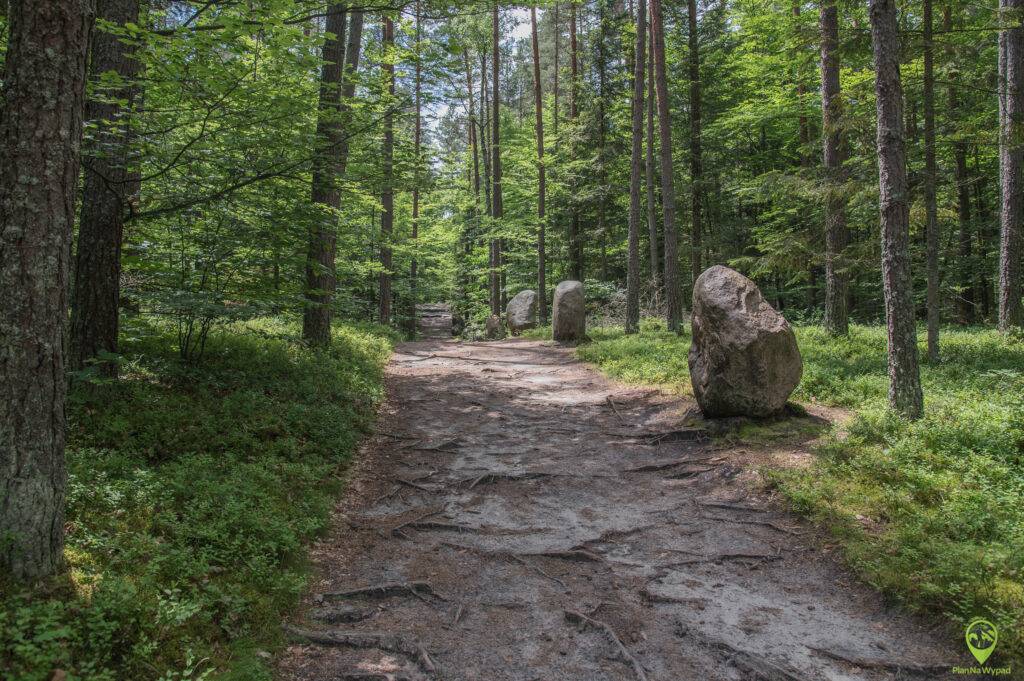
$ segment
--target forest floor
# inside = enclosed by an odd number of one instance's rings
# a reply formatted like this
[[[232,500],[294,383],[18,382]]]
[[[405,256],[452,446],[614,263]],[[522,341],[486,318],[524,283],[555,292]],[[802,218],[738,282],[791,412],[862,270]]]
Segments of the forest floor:
[[[279,677],[287,681],[422,679],[538,681],[559,680],[822,680],[945,678],[952,663],[965,664],[966,651],[944,627],[938,631],[888,605],[839,563],[825,537],[787,512],[761,480],[759,465],[797,465],[837,413],[821,407],[786,419],[793,436],[761,446],[739,445],[721,431],[730,427],[701,422],[692,399],[658,390],[625,386],[605,378],[573,357],[573,350],[542,341],[516,339],[485,344],[430,340],[399,345],[387,371],[388,396],[377,428],[354,465],[348,493],[336,508],[332,531],[313,547],[314,579],[300,616],[286,628],[293,642],[279,657]]]

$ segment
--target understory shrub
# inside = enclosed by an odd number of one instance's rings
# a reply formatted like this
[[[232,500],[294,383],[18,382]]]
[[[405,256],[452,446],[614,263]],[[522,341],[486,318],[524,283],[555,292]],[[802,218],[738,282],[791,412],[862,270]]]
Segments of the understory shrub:
[[[276,319],[261,319],[229,326],[210,337],[201,365],[181,361],[175,328],[138,321],[126,332],[120,381],[74,381],[69,400],[67,571],[61,578],[31,589],[6,587],[0,600],[0,678],[22,681],[45,681],[58,668],[71,680],[120,681],[125,679],[194,680],[219,678],[270,679],[260,652],[279,643],[280,616],[296,603],[307,578],[304,543],[324,528],[347,461],[370,424],[382,392],[382,368],[391,348],[388,330],[337,324],[330,349],[314,352],[297,341],[298,326]]]

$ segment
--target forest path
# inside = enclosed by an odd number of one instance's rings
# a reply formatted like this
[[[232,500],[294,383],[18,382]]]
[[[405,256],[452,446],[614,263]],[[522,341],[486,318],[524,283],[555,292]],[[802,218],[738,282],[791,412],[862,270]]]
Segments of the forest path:
[[[376,435],[366,443],[329,535],[313,549],[318,578],[306,603],[305,621],[288,628],[296,642],[280,658],[279,677],[291,681],[439,679],[466,681],[688,681],[938,679],[960,652],[912,618],[887,607],[822,550],[817,536],[755,487],[756,473],[744,466],[751,452],[706,438],[704,431],[679,427],[694,403],[684,398],[614,384],[573,358],[572,350],[525,339],[475,344],[436,340],[401,344],[388,367],[388,394]]]

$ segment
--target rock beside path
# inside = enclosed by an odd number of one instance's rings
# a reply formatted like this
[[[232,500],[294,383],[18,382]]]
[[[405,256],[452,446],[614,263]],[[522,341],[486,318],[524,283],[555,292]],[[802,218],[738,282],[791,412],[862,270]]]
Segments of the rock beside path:
[[[506,308],[506,318],[509,331],[516,336],[524,330],[534,328],[537,324],[538,297],[536,292],[531,290],[523,290],[509,301]]]
[[[554,292],[552,308],[552,324],[553,340],[563,342],[581,342],[585,337],[585,301],[583,284],[578,281],[570,280],[559,283]]]
[[[487,319],[485,323],[485,330],[486,338],[490,340],[496,340],[504,337],[504,330],[502,322],[499,316],[491,314]]]
[[[704,414],[709,417],[742,416],[765,417],[780,411],[799,382],[802,374],[802,361],[794,333],[785,318],[768,304],[753,281],[728,267],[714,266],[703,272],[694,285],[692,323],[693,334],[689,357],[690,376],[694,394]]]

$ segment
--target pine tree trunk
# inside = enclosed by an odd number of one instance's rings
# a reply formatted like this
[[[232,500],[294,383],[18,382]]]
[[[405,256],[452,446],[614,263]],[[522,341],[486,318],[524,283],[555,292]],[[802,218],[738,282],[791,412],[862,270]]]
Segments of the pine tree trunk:
[[[483,160],[484,182],[485,215],[487,216],[488,234],[491,230],[492,205],[491,194],[491,171],[489,106],[489,98],[487,82],[487,64],[486,53],[481,53],[481,83],[480,120],[480,135],[481,155]],[[494,267],[494,256],[492,244],[488,240],[489,254],[489,262],[487,278],[489,295],[488,302],[490,308],[494,293],[492,287],[494,279],[492,271]]]
[[[676,332],[681,331],[681,297],[678,266],[678,233],[676,228],[674,183],[673,178],[671,128],[665,61],[664,31],[661,7],[661,0],[650,0],[654,67],[658,106],[661,181],[662,189],[662,206],[664,230],[664,279],[667,313],[667,323],[669,330]]]
[[[11,0],[0,121],[0,444],[0,573],[21,581],[54,574],[62,565],[66,472],[64,455],[66,390],[64,346],[68,307],[69,259],[77,189],[85,94],[86,60],[94,4],[87,0]]]
[[[971,210],[970,179],[967,167],[967,143],[961,140],[953,142],[954,164],[954,178],[957,194],[958,234],[958,246],[959,264],[957,269],[959,285],[962,290],[957,298],[958,316],[961,324],[973,324],[975,320],[975,283],[972,269],[973,253],[971,225]],[[960,106],[956,86],[951,82],[948,87],[948,108],[951,119],[957,120]],[[945,5],[943,11],[943,29],[947,34],[953,30],[951,9],[950,5]],[[948,45],[946,50],[948,63],[955,63],[956,54],[953,45]]]
[[[466,71],[468,103],[468,132],[473,164],[470,182],[474,197],[470,228],[465,236],[464,251],[465,261],[472,255],[473,245],[480,230],[480,191],[481,187],[480,156],[477,133],[478,122],[474,97],[473,75],[469,60],[468,49],[463,47],[463,58]],[[469,282],[468,272],[463,274],[463,307],[462,312],[464,318],[468,318],[470,307],[468,294]]]
[[[927,355],[929,362],[937,362],[939,358],[939,333],[940,311],[939,288],[939,229],[937,217],[936,194],[937,170],[935,151],[934,70],[933,17],[932,0],[923,0],[923,7],[924,115],[925,167],[924,190],[926,213],[926,238],[927,282],[926,300],[927,314]]]
[[[133,82],[138,71],[138,63],[132,56],[133,50],[112,33],[97,29],[93,34],[89,71],[91,79],[98,81],[104,73],[114,72],[121,78],[122,86],[115,89],[105,88],[86,103],[85,120],[94,122],[97,127],[92,139],[83,149],[84,180],[74,273],[70,342],[70,368],[78,371],[103,354],[118,354],[121,253],[124,225],[131,187],[128,165],[129,123],[131,112],[121,106],[120,101],[131,101],[135,86]],[[116,26],[139,22],[139,0],[99,0],[97,17]],[[113,361],[101,361],[96,365],[102,376],[116,378],[119,366]]]
[[[492,137],[491,141],[492,163],[492,214],[493,220],[492,229],[499,230],[503,214],[502,189],[502,175],[500,145],[500,34],[498,5],[496,1],[492,9],[492,67],[493,71],[492,84]],[[500,317],[502,313],[501,250],[501,240],[495,237],[492,241],[493,256],[492,313]]]
[[[346,22],[346,4],[339,3],[330,6],[325,26],[327,33],[323,46],[318,118],[313,165],[311,200],[322,207],[323,214],[310,231],[306,267],[306,298],[303,323],[303,338],[312,345],[322,347],[330,344],[333,295],[336,285],[335,259],[337,235],[337,211],[340,207],[340,192],[338,182],[340,173],[338,147],[342,138],[340,115]]]
[[[844,252],[847,240],[845,201],[841,193],[845,175],[843,168],[845,146],[842,133],[842,105],[840,81],[838,14],[835,0],[822,0],[820,7],[822,94],[823,162],[827,183],[825,229],[825,271],[826,283],[824,325],[827,331],[834,335],[846,335],[848,331],[847,296],[847,276],[845,271]]]
[[[1001,227],[999,266],[999,329],[1005,332],[1024,326],[1024,308],[1021,304],[1022,221],[1024,216],[1024,179],[1021,172],[1024,167],[1024,101],[1024,30],[1021,26],[1021,12],[1024,7],[1024,0],[1000,0],[1002,22],[1013,27],[1000,32],[1003,78],[1000,87],[1002,98],[1001,116],[1000,169],[1002,196],[1000,221]]]
[[[690,87],[690,134],[691,198],[691,283],[696,281],[701,272],[702,252],[702,209],[703,191],[701,110],[702,104],[696,0],[688,0],[688,60]],[[660,29],[663,38],[663,25]]]
[[[353,9],[349,26],[343,73],[342,96],[340,104],[341,112],[346,115],[349,111],[356,85],[356,78],[361,51],[364,16],[363,10]],[[349,151],[349,135],[342,134],[338,147],[339,151],[338,168],[339,176],[345,176]]]
[[[411,238],[413,242],[412,248],[413,252],[410,269],[410,312],[408,326],[408,330],[411,337],[415,337],[417,328],[418,274],[418,263],[416,255],[416,244],[419,233],[421,161],[421,82],[422,72],[419,54],[419,47],[421,39],[420,12],[421,7],[420,0],[416,1],[415,35],[416,47],[414,97],[415,101],[414,142],[414,172],[412,198]]]
[[[584,278],[584,252],[580,227],[579,207],[576,195],[576,184],[573,180],[570,199],[571,211],[569,240],[570,260],[570,276],[574,279],[582,282]],[[574,126],[577,122],[578,112],[579,62],[577,32],[577,17],[576,0],[570,0],[570,53],[571,71],[569,120]],[[574,143],[571,148],[574,158],[576,150]]]
[[[879,201],[882,237],[882,272],[888,336],[889,394],[890,406],[906,418],[917,419],[923,414],[923,398],[919,374],[909,249],[909,217],[908,188],[903,123],[903,96],[899,65],[899,46],[895,0],[871,0],[870,11],[873,53],[876,76],[877,146],[880,183]]]
[[[792,56],[797,63],[795,77],[798,108],[798,124],[800,144],[800,162],[803,167],[810,167],[811,163],[810,151],[811,147],[811,131],[808,117],[805,110],[806,96],[806,90],[801,60],[798,51]],[[796,37],[799,51],[800,36],[798,19],[801,14],[801,0],[794,0],[792,6],[792,13],[797,30]]]
[[[649,267],[651,282],[651,292],[655,297],[660,287],[660,278],[659,273],[661,268],[659,252],[656,201],[654,146],[654,111],[656,96],[654,82],[653,59],[653,30],[648,32],[648,53],[646,61],[647,75],[646,102],[646,143],[645,176],[646,213],[647,219],[649,246]]]
[[[636,35],[634,52],[633,87],[632,107],[630,195],[628,246],[627,287],[627,298],[625,328],[626,334],[635,333],[639,330],[639,285],[640,274],[639,237],[641,226],[641,197],[640,192],[642,158],[644,105],[647,36],[646,17],[647,12],[645,0],[638,0],[636,11]]]
[[[538,312],[541,325],[547,325],[545,232],[546,228],[546,175],[544,153],[543,105],[538,32],[537,25],[536,9],[534,5],[531,9],[531,34],[533,61],[535,116],[535,129],[538,163],[538,237],[537,246],[538,268],[537,274],[538,298]]]
[[[554,5],[553,15],[554,35],[554,47],[553,102],[553,113],[552,120],[553,132],[557,151],[559,140],[558,136],[559,128],[559,113],[560,91],[559,85],[560,65],[560,57],[561,27],[559,13],[560,5],[557,1]]]
[[[384,74],[387,97],[387,106],[383,121],[383,174],[380,262],[382,269],[379,280],[379,323],[387,325],[391,320],[391,306],[392,292],[391,271],[393,266],[391,241],[394,222],[394,179],[393,175],[394,151],[394,117],[393,113],[395,89],[394,64],[392,60],[394,49],[394,24],[391,16],[385,16],[383,31],[383,49],[385,56],[382,67]]]

